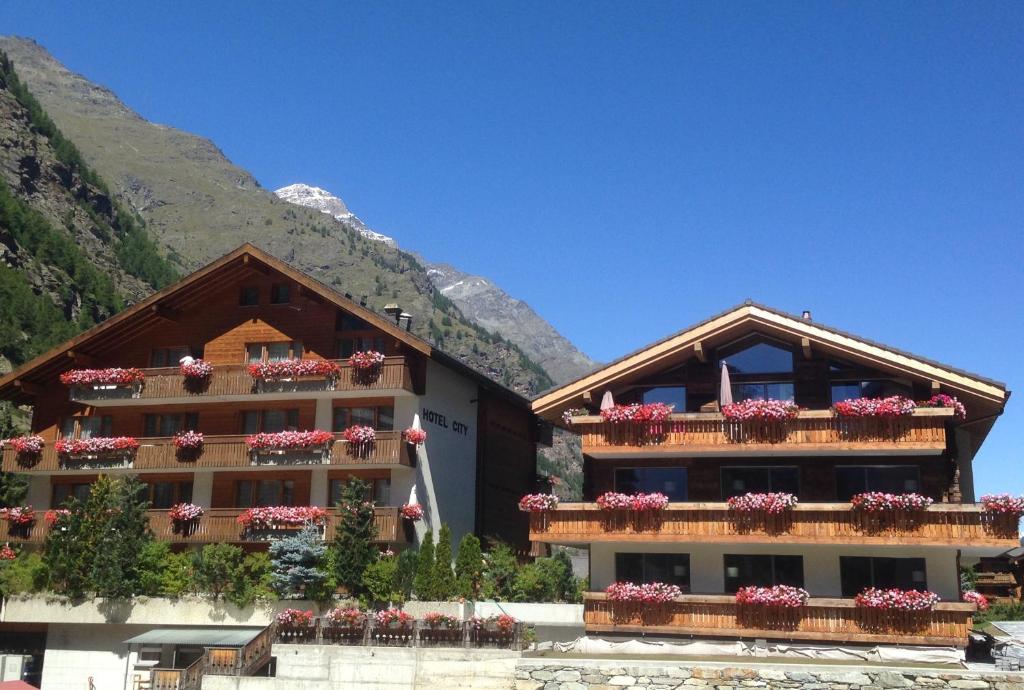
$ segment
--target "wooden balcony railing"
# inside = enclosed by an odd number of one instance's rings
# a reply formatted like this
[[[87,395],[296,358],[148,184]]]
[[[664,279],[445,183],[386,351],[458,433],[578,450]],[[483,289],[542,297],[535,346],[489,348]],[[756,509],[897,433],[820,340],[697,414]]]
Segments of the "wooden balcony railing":
[[[1010,549],[1018,544],[1018,521],[1017,517],[990,513],[973,504],[935,504],[922,511],[868,513],[853,509],[849,503],[802,503],[784,514],[737,513],[729,510],[726,503],[672,503],[661,512],[603,511],[594,503],[561,504],[555,511],[530,514],[530,541],[555,543],[704,541],[711,542],[767,542],[782,538],[788,543],[948,545],[990,546]]]
[[[411,465],[413,457],[398,431],[378,431],[374,444],[357,447],[350,445],[337,434],[335,442],[325,449],[279,452],[253,453],[246,445],[244,435],[206,436],[201,451],[194,453],[179,452],[170,437],[139,438],[140,448],[133,453],[120,452],[74,459],[59,456],[50,442],[37,458],[19,458],[13,449],[7,448],[3,451],[1,468],[5,472],[50,473],[65,470],[183,470],[264,466],[292,466],[315,465],[349,466],[358,465],[386,466]]]
[[[245,532],[236,520],[244,509],[232,508],[213,508],[206,511],[196,524],[185,530],[177,529],[168,516],[168,510],[148,510],[149,525],[157,539],[175,543],[188,544],[266,542],[275,536],[291,533],[295,530]],[[375,507],[374,521],[377,533],[376,541],[382,543],[406,541],[404,527],[396,506]],[[44,520],[44,511],[40,510],[34,523],[24,529],[12,529],[7,520],[0,520],[0,541],[9,541],[13,543],[43,543],[51,527]],[[325,538],[332,539],[338,518],[334,511],[330,511],[324,527]]]
[[[909,416],[892,419],[861,417],[837,417],[829,410],[802,411],[794,421],[768,423],[728,421],[719,413],[694,413],[674,414],[665,422],[643,423],[612,423],[603,421],[598,415],[573,418],[572,429],[580,433],[584,454],[602,454],[669,452],[687,454],[734,453],[745,448],[770,449],[774,452],[791,452],[808,453],[840,450],[922,452],[940,452],[946,449],[946,421],[954,414],[950,408],[920,408]]]
[[[966,603],[938,603],[932,611],[918,612],[885,611],[856,607],[852,599],[812,598],[801,608],[738,606],[733,595],[684,595],[667,604],[651,604],[612,602],[602,593],[587,593],[584,597],[584,622],[587,633],[643,633],[657,635],[695,635],[713,637],[767,638],[772,639],[954,646],[965,647],[975,605]]]
[[[320,377],[298,377],[289,380],[271,381],[256,381],[249,375],[247,364],[230,364],[214,365],[213,373],[203,385],[193,385],[181,375],[178,367],[148,368],[142,370],[145,376],[143,383],[137,387],[81,386],[72,387],[69,394],[71,400],[93,404],[123,404],[126,400],[159,401],[181,398],[199,401],[205,399],[216,400],[256,394],[338,391],[364,391],[401,390],[413,392],[412,375],[404,356],[387,357],[376,376],[366,376],[349,366],[348,360],[336,360],[342,370],[340,376],[335,379]]]
[[[152,668],[151,673],[151,690],[198,690],[201,686],[206,660],[204,655],[184,669]]]
[[[151,670],[151,690],[201,690],[203,675],[247,676],[258,670],[270,660],[275,624],[270,624],[243,647],[206,647],[202,656],[189,666],[183,669],[155,668]]]

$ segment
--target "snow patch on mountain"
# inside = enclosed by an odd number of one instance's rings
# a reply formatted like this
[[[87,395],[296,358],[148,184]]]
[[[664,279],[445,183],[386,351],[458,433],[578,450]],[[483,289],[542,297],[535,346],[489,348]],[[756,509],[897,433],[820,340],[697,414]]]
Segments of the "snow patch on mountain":
[[[277,189],[274,194],[285,201],[318,210],[349,226],[363,236],[371,240],[381,242],[390,246],[398,246],[393,238],[370,229],[354,214],[347,207],[342,199],[321,188],[301,183],[297,183]]]

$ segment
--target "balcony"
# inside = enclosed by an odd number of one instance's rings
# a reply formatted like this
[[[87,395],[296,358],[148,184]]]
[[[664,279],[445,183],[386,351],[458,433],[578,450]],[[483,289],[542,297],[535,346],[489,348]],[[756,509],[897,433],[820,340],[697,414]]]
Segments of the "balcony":
[[[716,503],[672,503],[662,511],[637,512],[627,511],[603,511],[594,503],[561,504],[557,510],[530,514],[530,540],[538,542],[581,544],[596,542],[643,542],[648,543],[693,541],[719,543],[764,543],[782,539],[787,543],[820,544],[886,544],[996,547],[1007,550],[1018,545],[1018,518],[988,513],[975,504],[935,504],[921,512],[866,513],[853,509],[849,503],[820,503],[800,504],[787,513],[771,515],[730,512],[726,503]]]
[[[266,543],[273,537],[291,534],[296,530],[279,530],[244,533],[236,520],[244,509],[234,508],[210,508],[205,513],[192,530],[176,531],[167,510],[148,510],[149,525],[157,539],[179,544],[238,543]],[[396,506],[374,507],[374,522],[377,533],[375,541],[382,543],[397,542],[402,544],[406,541],[404,527]],[[25,531],[11,531],[8,521],[0,520],[0,540],[15,543],[42,544],[51,528],[47,525],[43,515],[44,511],[40,510],[34,523]],[[329,512],[325,526],[325,538],[332,539],[338,518],[334,512]]]
[[[194,403],[204,401],[219,402],[243,399],[253,395],[268,399],[284,399],[322,396],[331,397],[353,397],[368,393],[391,395],[414,392],[410,368],[403,355],[385,358],[378,376],[370,378],[358,375],[346,360],[336,360],[343,370],[337,380],[321,377],[304,377],[275,381],[256,381],[249,375],[247,364],[215,364],[211,377],[202,385],[194,385],[181,375],[178,367],[171,367],[143,369],[144,380],[139,386],[77,386],[70,388],[70,400],[97,406],[144,404]]]
[[[209,469],[325,465],[345,467],[380,467],[411,466],[413,455],[398,431],[379,431],[374,445],[358,449],[344,441],[338,433],[332,445],[324,449],[293,451],[276,451],[256,453],[247,448],[244,435],[206,436],[202,449],[197,455],[183,455],[174,445],[172,437],[139,438],[140,448],[134,453],[119,452],[71,458],[58,455],[52,443],[47,444],[38,458],[30,464],[8,448],[3,451],[1,468],[3,472],[48,473],[77,470],[87,471],[123,469],[137,471],[188,471],[198,469]]]
[[[584,622],[587,633],[607,634],[612,633],[742,638],[761,638],[788,640],[954,646],[965,647],[975,605],[966,603],[938,603],[931,612],[900,612],[875,610],[856,607],[851,599],[811,598],[802,608],[776,609],[737,605],[733,595],[684,595],[667,604],[649,604],[612,602],[602,593],[587,593],[584,597]]]
[[[666,422],[644,423],[609,423],[596,416],[574,417],[571,427],[580,434],[584,453],[593,457],[620,458],[643,456],[687,457],[713,455],[822,455],[857,452],[888,455],[903,454],[941,454],[946,448],[946,421],[954,415],[951,408],[921,408],[909,416],[892,419],[837,417],[829,410],[803,410],[793,421],[774,423],[739,422],[726,420],[720,413],[694,413],[672,414]]]

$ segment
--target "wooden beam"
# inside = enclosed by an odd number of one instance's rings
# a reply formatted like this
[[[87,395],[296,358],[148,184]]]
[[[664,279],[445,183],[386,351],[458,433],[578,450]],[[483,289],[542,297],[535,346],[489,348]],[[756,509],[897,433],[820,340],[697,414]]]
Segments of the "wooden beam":
[[[583,402],[585,406],[590,406],[593,402],[592,395],[590,391],[585,391],[582,395]]]
[[[247,254],[243,256],[243,263],[246,267],[266,275],[270,274],[270,268],[250,255]]]
[[[75,365],[96,368],[99,364],[95,358],[80,351],[74,350],[68,350],[66,354],[74,363]]]
[[[801,337],[801,346],[803,353],[804,359],[810,359],[812,355],[812,350],[810,340],[806,337]]]
[[[158,318],[173,322],[177,322],[180,318],[180,314],[178,311],[165,306],[165,305],[156,304],[151,306],[151,313]]]
[[[697,341],[694,345],[694,353],[697,359],[702,363],[707,363],[707,356],[703,348],[702,341]]]
[[[15,386],[19,388],[23,392],[28,395],[37,396],[42,393],[42,387],[36,384],[20,379],[16,379],[14,382]]]

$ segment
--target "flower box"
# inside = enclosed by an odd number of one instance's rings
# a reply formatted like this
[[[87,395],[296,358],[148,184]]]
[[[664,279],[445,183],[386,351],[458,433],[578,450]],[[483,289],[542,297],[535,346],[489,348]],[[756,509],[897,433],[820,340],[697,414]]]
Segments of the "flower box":
[[[675,585],[658,582],[639,584],[627,582],[616,582],[605,589],[608,599],[614,602],[622,602],[656,604],[662,604],[670,602],[682,594],[681,588]]]
[[[384,363],[386,358],[384,354],[376,351],[362,351],[353,353],[348,360],[352,382],[358,385],[367,386],[374,384],[380,378]]]
[[[956,397],[940,393],[933,396],[926,401],[924,401],[916,404],[920,407],[929,408],[952,408],[954,411],[954,417],[961,420],[966,419],[966,408]]]
[[[650,403],[644,404],[615,405],[600,411],[600,415],[603,421],[614,423],[634,422],[638,423],[667,421],[674,408],[674,405],[663,403]]]
[[[404,504],[399,508],[399,513],[402,518],[414,522],[422,519],[424,515],[424,509],[420,504],[416,503],[412,504]]]
[[[460,646],[464,637],[464,626],[461,620],[456,617],[436,612],[426,614],[423,618],[418,637],[422,643],[433,645]]]
[[[36,514],[34,508],[30,506],[24,506],[20,507],[13,507],[0,509],[0,519],[6,520],[8,524],[8,532],[9,536],[17,538],[28,538],[36,521]]]
[[[918,512],[923,511],[933,504],[933,499],[916,493],[910,493],[896,494],[880,492],[866,492],[852,496],[850,502],[853,509],[869,513],[892,512]]]
[[[995,515],[1004,515],[1019,519],[1024,513],[1024,497],[1015,497],[1005,493],[1003,494],[994,494],[983,495],[980,500],[985,511]]]
[[[539,493],[535,494],[527,494],[520,499],[518,506],[520,511],[534,513],[551,511],[557,509],[559,502],[559,498],[555,495],[551,493]]]
[[[767,515],[779,515],[791,510],[798,504],[798,498],[792,494],[783,492],[777,492],[757,493],[749,492],[743,495],[730,497],[727,502],[729,511],[737,513],[759,513]]]
[[[473,643],[478,646],[511,647],[515,640],[515,636],[518,620],[508,614],[502,614],[483,618],[475,616],[469,620],[470,635]]]
[[[253,379],[267,381],[291,379],[295,378],[312,377],[331,379],[337,379],[341,372],[341,366],[331,360],[317,359],[287,359],[282,360],[252,363],[248,367],[248,373]]]
[[[838,402],[833,405],[833,412],[840,417],[875,417],[892,419],[911,415],[917,407],[914,401],[901,396],[891,396],[884,398],[859,398]]]
[[[963,601],[976,604],[978,611],[984,611],[988,609],[990,604],[986,596],[976,591],[964,591],[961,596]]]
[[[235,519],[246,531],[287,530],[293,530],[300,529],[308,524],[322,526],[326,523],[327,511],[323,508],[312,506],[272,506],[248,508]]]
[[[402,438],[406,443],[417,446],[421,445],[427,440],[427,432],[421,429],[411,427],[406,429],[402,433]]]
[[[172,506],[168,512],[168,517],[171,521],[173,530],[176,534],[189,535],[195,532],[200,519],[205,512],[201,506],[190,503],[179,503]]]
[[[576,417],[589,415],[589,410],[585,408],[571,408],[566,410],[562,414],[562,422],[568,426],[571,426],[574,422],[574,418]]]
[[[140,445],[137,439],[133,437],[94,437],[85,439],[68,439],[57,441],[54,448],[64,462],[70,461],[81,462],[96,461],[98,465],[108,466],[112,463],[123,466],[128,464],[130,458],[138,449]]]
[[[773,586],[746,586],[738,589],[735,596],[737,604],[747,606],[796,608],[804,605],[809,597],[808,592],[802,588],[785,585],[777,585]]]
[[[415,618],[404,611],[397,609],[392,608],[379,611],[374,615],[374,625],[371,631],[371,637],[376,644],[403,646],[412,642],[414,636]]]
[[[268,452],[294,450],[309,450],[319,448],[324,448],[335,440],[331,432],[316,430],[312,431],[287,431],[272,433],[257,433],[246,438],[246,444],[251,450],[261,452]]]
[[[26,436],[16,437],[7,439],[7,442],[15,452],[20,456],[38,456],[42,452],[45,442],[41,436],[35,435],[28,435]]]
[[[371,426],[359,425],[355,425],[347,428],[342,432],[342,436],[345,441],[354,446],[367,446],[375,443],[376,437],[375,429]]]
[[[739,402],[723,405],[721,412],[726,420],[741,422],[786,422],[797,417],[799,410],[798,406],[792,401],[785,401],[773,399],[747,399]]]
[[[367,627],[368,618],[366,613],[356,608],[343,608],[339,607],[327,612],[321,620],[321,636],[324,641],[339,644],[361,644],[364,639]]]
[[[927,591],[892,589],[881,589],[872,587],[864,590],[855,597],[855,606],[863,608],[915,612],[931,611],[934,606],[940,601],[940,597],[935,593]]]
[[[306,641],[314,638],[316,631],[312,610],[301,610],[289,608],[282,611],[275,617],[277,641],[288,643]]]
[[[596,502],[603,511],[632,511],[637,512],[662,511],[668,504],[668,497],[661,493],[641,493],[627,494],[615,492],[606,492],[598,497]]]
[[[201,359],[193,359],[190,361],[182,362],[179,367],[179,373],[187,380],[193,382],[198,382],[207,380],[212,376],[213,370],[213,366],[209,363]]]
[[[200,432],[188,430],[176,433],[173,439],[173,443],[176,449],[176,456],[178,460],[193,461],[197,459],[202,453],[204,445],[204,435]]]
[[[139,397],[145,377],[144,372],[136,368],[107,368],[105,369],[76,369],[65,372],[60,375],[60,381],[73,389],[72,398],[83,396],[74,394],[74,390],[90,390],[95,392],[112,391],[122,391],[134,398]]]

